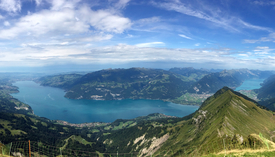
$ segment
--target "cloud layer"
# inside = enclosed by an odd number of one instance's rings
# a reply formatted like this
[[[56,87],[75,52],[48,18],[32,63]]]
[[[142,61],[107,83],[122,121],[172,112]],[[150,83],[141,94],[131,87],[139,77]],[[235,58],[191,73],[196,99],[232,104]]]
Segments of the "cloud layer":
[[[0,66],[40,66],[70,64],[118,64],[139,63],[170,62],[190,66],[198,64],[210,65],[214,68],[224,67],[233,68],[274,68],[275,64],[274,48],[275,34],[273,23],[268,13],[274,13],[274,1],[257,0],[253,1],[239,1],[235,3],[228,1],[217,1],[177,0],[148,1],[144,0],[40,0],[28,1],[24,0],[0,0]]]

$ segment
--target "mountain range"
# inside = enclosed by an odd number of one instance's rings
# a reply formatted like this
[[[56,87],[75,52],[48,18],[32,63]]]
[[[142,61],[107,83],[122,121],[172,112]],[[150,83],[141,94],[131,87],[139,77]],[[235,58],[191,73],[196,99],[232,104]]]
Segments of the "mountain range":
[[[273,74],[273,72],[271,71],[247,70],[249,69],[235,69],[233,70],[224,70],[220,72],[208,74],[198,81],[192,85],[192,87],[188,89],[189,94],[190,93],[200,93],[198,94],[205,93],[213,93],[215,92],[224,86],[227,86],[233,89],[234,89],[239,86],[243,83],[243,81],[250,79],[259,79],[266,78]]]
[[[15,141],[40,141],[41,145],[37,145],[38,149],[44,149],[43,145],[51,145],[58,148],[90,152],[96,152],[100,155],[111,152],[136,153],[137,151],[140,156],[183,156],[214,156],[226,150],[240,150],[245,152],[248,149],[262,150],[275,149],[275,113],[269,109],[274,99],[272,92],[273,83],[275,80],[275,76],[271,76],[262,84],[262,88],[255,90],[261,100],[260,103],[228,87],[223,87],[219,89],[211,96],[204,100],[197,111],[185,117],[172,117],[157,113],[142,117],[126,120],[119,119],[111,123],[96,123],[73,124],[62,121],[56,121],[34,115],[30,106],[19,101],[9,96],[8,93],[13,92],[17,92],[17,89],[3,80],[0,98],[1,111],[0,118],[0,138],[2,143],[0,147],[6,148],[8,143]],[[125,95],[124,90],[128,92],[129,98],[164,99],[176,99],[184,95],[188,94],[188,91],[202,82],[213,85],[216,88],[224,83],[229,82],[234,85],[238,84],[239,80],[243,80],[253,78],[260,78],[269,76],[273,72],[253,71],[244,69],[209,73],[199,70],[197,75],[185,73],[180,74],[180,69],[174,69],[170,71],[152,69],[134,68],[129,69],[111,69],[94,72],[83,75],[75,74],[68,74],[45,76],[35,81],[42,83],[40,85],[52,86],[65,89],[69,93],[76,93],[80,95],[70,95],[74,98],[84,97],[87,92],[87,99],[91,94],[101,96],[107,96],[102,98],[108,99],[108,92],[114,98],[113,94],[118,90]],[[199,91],[209,92],[213,90],[202,86]],[[217,82],[213,81],[211,84],[210,78],[216,78]],[[159,93],[153,93],[155,87]],[[119,98],[126,98],[119,95]],[[220,80],[227,80],[224,82]]]
[[[64,74],[41,77],[37,82],[44,86],[49,86],[61,88],[66,90],[65,97],[72,99],[83,99],[106,100],[135,99],[157,99],[182,104],[199,105],[208,97],[213,94],[218,90],[225,86],[227,86],[234,89],[242,84],[246,80],[251,79],[266,78],[274,73],[271,71],[264,71],[243,69],[225,70],[218,72],[213,72],[209,70],[189,68],[173,68],[169,70],[138,68],[132,68],[128,69],[109,69],[88,73],[84,75],[76,74]]]

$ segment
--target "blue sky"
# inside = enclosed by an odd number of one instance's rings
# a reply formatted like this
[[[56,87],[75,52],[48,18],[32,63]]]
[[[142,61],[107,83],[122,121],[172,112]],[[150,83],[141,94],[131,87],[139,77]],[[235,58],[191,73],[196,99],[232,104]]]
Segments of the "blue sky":
[[[274,18],[275,12],[275,0],[145,0],[25,0],[0,0],[0,68],[9,69],[53,67],[69,67],[73,70],[77,69],[94,70],[105,68],[126,68],[134,66],[153,68],[187,67],[224,69],[241,68],[273,70],[275,66],[275,22]]]

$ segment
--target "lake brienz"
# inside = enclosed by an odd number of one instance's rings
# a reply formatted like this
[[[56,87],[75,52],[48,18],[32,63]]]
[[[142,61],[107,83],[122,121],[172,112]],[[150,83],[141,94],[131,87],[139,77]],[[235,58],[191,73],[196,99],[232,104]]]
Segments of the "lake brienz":
[[[266,79],[252,79],[248,80],[245,80],[242,84],[242,85],[236,88],[235,91],[242,90],[247,90],[258,89],[262,86],[259,84],[264,83],[262,82]]]
[[[19,87],[19,93],[11,94],[13,97],[31,106],[35,114],[42,117],[45,117],[52,120],[63,120],[72,123],[99,122],[112,122],[118,119],[130,119],[135,118],[139,116],[145,116],[152,113],[162,113],[166,115],[181,117],[188,115],[194,112],[198,109],[198,106],[183,105],[175,104],[170,102],[166,102],[159,100],[133,100],[129,99],[123,100],[112,100],[108,101],[92,100],[76,100],[68,99],[64,97],[65,93],[64,90],[57,88],[41,86],[33,81],[18,81],[12,85]]]

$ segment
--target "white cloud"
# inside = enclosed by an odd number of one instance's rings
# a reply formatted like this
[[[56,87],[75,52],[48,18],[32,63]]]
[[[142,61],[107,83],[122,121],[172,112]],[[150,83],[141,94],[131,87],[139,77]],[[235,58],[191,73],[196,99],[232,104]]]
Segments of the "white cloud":
[[[269,52],[274,50],[275,49],[271,49],[267,46],[257,46],[254,50],[255,54],[264,55],[270,54],[269,53]]]
[[[35,0],[37,6],[40,6],[42,4],[42,0]]]
[[[160,17],[157,17],[155,16],[153,17],[140,19],[134,22],[136,23],[134,24],[143,25],[159,22],[160,21]]]
[[[76,39],[77,41],[86,42],[95,42],[99,41],[108,40],[114,37],[112,36],[114,35],[108,34],[98,34],[100,35],[95,35],[87,37],[82,37],[81,39],[81,37]]]
[[[199,10],[193,9],[185,4],[179,1],[174,1],[170,2],[162,3],[157,2],[153,2],[154,5],[158,7],[163,8],[167,10],[174,11],[187,15],[191,16],[208,21],[215,23],[217,26],[217,24],[222,27],[228,29],[232,31],[238,31],[238,30],[230,25],[229,24],[229,23],[231,19],[227,19],[220,17],[219,17],[217,13],[212,11],[211,14],[206,14],[208,13],[203,12],[203,10]],[[210,8],[209,10],[211,10]]]
[[[242,42],[247,43],[253,43],[268,42],[275,42],[275,33],[270,33],[267,37],[263,37],[259,39],[251,39],[253,40],[249,39],[246,39]]]
[[[136,44],[137,47],[150,47],[163,46],[166,44],[162,42],[150,42],[148,43],[144,43]]]
[[[165,30],[169,30],[173,29],[170,25],[166,25],[168,24],[164,22],[163,21],[159,16],[152,16],[154,17],[142,18],[137,20],[133,22],[133,27],[130,29],[136,31],[154,32],[159,32]]]
[[[266,46],[264,47],[258,46],[255,48],[261,50],[266,50],[270,48]]]
[[[240,56],[245,57],[249,57],[249,55],[247,54],[237,54]]]
[[[83,7],[78,10],[74,10],[69,8],[65,8],[61,10],[43,10],[39,12],[30,14],[20,18],[13,26],[8,29],[4,29],[0,30],[0,38],[5,39],[12,39],[19,36],[33,36],[35,37],[43,35],[52,36],[52,35],[69,34],[89,33],[92,26],[97,33],[101,31],[105,32],[118,33],[122,33],[123,31],[131,26],[131,21],[127,18],[121,17],[123,16],[114,15],[107,11],[103,10],[94,11],[87,7]]]
[[[125,8],[130,1],[131,0],[119,0],[115,5],[115,6],[117,9],[121,9]]]
[[[16,13],[20,11],[21,11],[21,4],[20,0],[1,0],[0,5],[0,9],[1,9],[8,12]]]
[[[82,19],[86,21],[92,26],[97,29],[100,30],[108,32],[121,33],[126,29],[130,28],[131,27],[131,23],[130,19],[116,15],[110,13],[110,12],[103,10],[94,11],[92,10],[88,7],[82,7],[80,10],[79,16],[78,18],[84,17]]]
[[[4,26],[10,26],[10,23],[8,21],[4,21]]]
[[[63,0],[46,0],[52,5],[51,9],[54,10],[60,10],[64,8],[68,8],[72,9],[76,8],[77,4],[81,1],[79,0],[69,0],[71,1]]]
[[[200,46],[200,43],[196,43],[195,46]]]
[[[243,52],[240,54],[234,57],[235,53],[231,53],[224,49],[173,49],[149,47],[140,47],[133,45],[120,44],[115,46],[93,47],[91,49],[91,44],[78,45],[72,44],[69,42],[60,42],[46,45],[45,43],[27,43],[20,48],[14,48],[6,50],[2,48],[0,50],[0,66],[15,66],[13,65],[21,66],[35,66],[56,65],[61,63],[68,64],[74,63],[75,64],[111,64],[126,64],[136,62],[151,62],[182,63],[190,65],[204,65],[221,66],[224,68],[230,68],[271,69],[275,67],[275,57],[271,55],[257,54],[255,52],[251,54]],[[269,47],[256,47],[259,49],[265,50]],[[162,44],[162,42],[152,42],[153,44]],[[247,59],[248,56],[254,59]],[[41,50],[37,48],[42,47]]]
[[[64,9],[61,11],[56,11],[42,10],[41,12],[28,15],[19,19],[18,22],[16,22],[14,26],[9,29],[4,29],[0,30],[0,34],[1,34],[0,38],[9,39],[15,38],[16,37],[20,35],[26,36],[30,35],[35,36],[43,35],[49,33],[48,35],[55,34],[55,35],[69,32],[72,33],[79,33],[88,31],[89,27],[90,26],[86,23],[78,21],[75,20],[75,12],[72,10],[68,9]]]
[[[178,34],[179,36],[184,38],[192,40],[193,39],[187,36],[182,34]]]
[[[131,34],[127,34],[127,37],[125,38],[133,38],[135,36]]]
[[[245,40],[242,42],[246,43],[254,43],[258,42],[258,40],[254,40],[244,39]]]
[[[255,3],[253,4],[264,6],[275,5],[275,1],[267,0],[269,1],[263,1],[260,0],[252,2]]]
[[[258,26],[253,25],[243,21],[244,20],[238,19],[238,23],[242,26],[246,28],[248,28],[256,30],[261,30],[269,32],[272,32],[272,29],[264,27]]]
[[[183,14],[191,16],[208,21],[215,24],[215,26],[217,26],[228,30],[234,32],[240,32],[240,28],[239,27],[243,28],[247,28],[257,30],[271,31],[271,29],[269,28],[253,25],[246,22],[237,17],[226,15],[228,16],[223,15],[227,13],[224,12],[221,14],[222,11],[218,8],[213,8],[204,4],[203,3],[203,7],[192,6],[191,4],[187,4],[183,3],[178,0],[173,0],[175,1],[165,2],[152,2],[153,5],[170,11],[174,11]],[[194,4],[199,5],[199,2]]]

